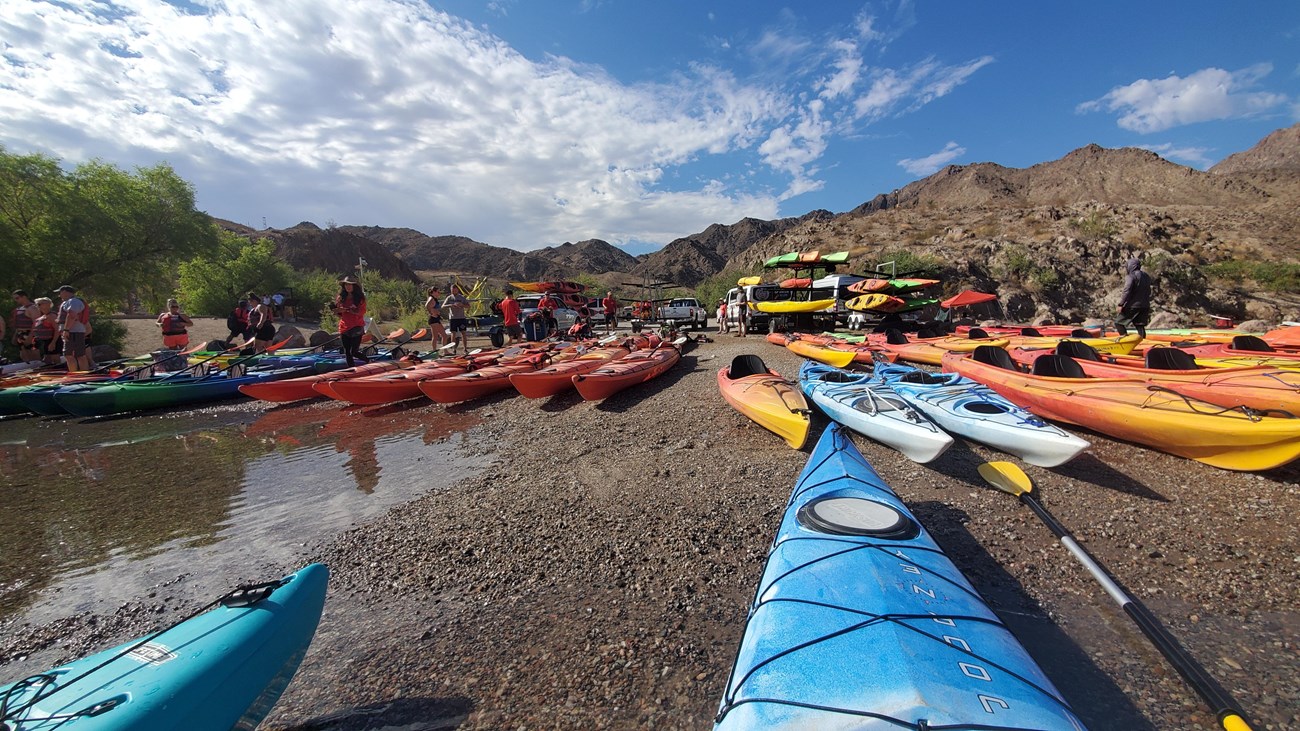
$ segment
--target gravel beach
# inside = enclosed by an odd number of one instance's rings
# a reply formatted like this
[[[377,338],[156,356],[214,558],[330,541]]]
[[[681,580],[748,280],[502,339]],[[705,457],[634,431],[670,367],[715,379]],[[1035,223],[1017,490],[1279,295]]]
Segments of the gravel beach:
[[[325,561],[334,575],[322,625],[306,661],[264,729],[708,729],[717,707],[768,548],[793,483],[827,420],[816,414],[809,448],[799,453],[729,408],[718,394],[714,374],[739,353],[756,353],[786,377],[796,374],[800,358],[755,336],[745,339],[710,334],[717,342],[700,343],[667,375],[599,403],[585,403],[573,392],[539,402],[508,394],[453,407],[422,406],[430,420],[471,412],[482,422],[471,431],[474,449],[491,452],[495,460],[483,473],[394,509],[382,518],[305,549],[304,558]],[[1232,473],[1086,433],[1093,452],[1054,470],[1025,466],[1047,507],[1149,607],[1238,701],[1260,729],[1300,728],[1300,491],[1296,466],[1259,475]],[[932,464],[921,465],[859,436],[856,444],[1010,626],[1092,729],[1212,729],[1216,721],[1159,654],[1026,507],[983,484],[975,469],[981,462],[1009,457],[962,441]],[[10,654],[57,633],[105,641],[127,639],[140,624],[126,606],[115,616],[42,628],[0,628],[0,649]]]

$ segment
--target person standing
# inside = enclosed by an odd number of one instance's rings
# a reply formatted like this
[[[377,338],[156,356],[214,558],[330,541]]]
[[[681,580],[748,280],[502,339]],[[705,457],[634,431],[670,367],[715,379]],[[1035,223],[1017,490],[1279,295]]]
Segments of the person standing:
[[[284,307],[283,307],[285,299],[283,293],[277,292],[271,296],[271,301],[273,308],[273,312],[276,317],[282,319],[284,318]]]
[[[250,292],[248,296],[250,304],[256,303],[249,314],[249,329],[253,336],[254,352],[263,352],[269,347],[275,335],[274,317],[269,302],[262,301],[266,298],[258,298],[256,294]]]
[[[366,299],[362,286],[356,279],[350,276],[346,276],[339,280],[341,288],[333,303],[333,307],[340,320],[338,326],[345,357],[348,367],[353,367],[357,360],[365,364],[370,361],[363,355],[360,348],[362,339],[365,333]]]
[[[736,303],[736,312],[735,321],[738,331],[735,336],[742,337],[747,337],[748,305],[748,299],[745,289],[741,288],[737,294]]]
[[[1120,314],[1114,326],[1121,337],[1127,334],[1127,327],[1134,327],[1143,339],[1146,335],[1145,326],[1149,322],[1151,310],[1151,292],[1152,280],[1141,268],[1141,262],[1135,257],[1129,259],[1126,264],[1126,274],[1124,287],[1121,292],[1118,309]]]
[[[449,326],[451,333],[450,340],[460,344],[452,348],[451,354],[455,354],[458,347],[463,349],[463,353],[467,355],[469,351],[467,339],[469,300],[463,295],[463,291],[459,284],[451,284],[450,293],[442,304],[442,308],[447,310],[449,314]]]
[[[612,328],[617,328],[617,315],[619,303],[611,291],[607,291],[606,297],[601,302],[604,308],[606,332],[610,332]]]
[[[38,352],[33,343],[32,333],[35,319],[40,314],[38,307],[24,290],[19,289],[13,292],[13,298],[16,306],[13,311],[13,326],[11,335],[13,344],[18,347],[21,359],[25,361],[41,360],[43,354]],[[4,334],[4,322],[0,319],[0,339]]]
[[[431,345],[435,352],[449,340],[442,318],[440,294],[436,287],[430,287],[427,291],[428,296],[425,305],[426,311],[428,316],[427,321],[430,329]]]
[[[727,307],[725,298],[720,298],[717,303],[718,334],[726,334],[729,332],[727,315]]]
[[[89,331],[89,308],[83,299],[76,297],[76,288],[65,284],[56,290],[62,301],[57,316],[58,330],[63,342],[65,363],[68,371],[90,371],[90,359],[87,347],[86,338]]]
[[[513,289],[506,288],[505,293],[505,298],[501,301],[500,306],[503,327],[508,339],[507,344],[513,344],[523,339],[523,333],[520,321],[522,311],[518,302],[514,297]]]
[[[164,348],[175,350],[182,350],[189,344],[188,327],[193,326],[193,321],[181,311],[178,301],[173,298],[167,301],[167,311],[159,314],[156,323],[161,329]]]
[[[33,349],[39,353],[38,359],[48,364],[57,364],[60,358],[61,344],[58,338],[58,323],[57,314],[54,310],[52,299],[45,297],[35,299],[38,314],[33,321],[32,338]]]

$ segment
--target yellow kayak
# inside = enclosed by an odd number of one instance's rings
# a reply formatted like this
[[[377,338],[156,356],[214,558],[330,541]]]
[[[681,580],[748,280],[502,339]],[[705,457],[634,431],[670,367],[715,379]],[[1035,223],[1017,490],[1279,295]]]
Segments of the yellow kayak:
[[[841,368],[848,366],[854,360],[856,353],[852,351],[838,350],[802,340],[791,340],[785,345],[789,350],[801,356]]]
[[[801,449],[805,444],[810,426],[809,409],[805,397],[799,389],[771,370],[756,355],[740,355],[735,358],[730,366],[720,369],[717,378],[720,391],[725,400],[740,413],[781,437],[794,449]]]
[[[1122,337],[1074,338],[1019,336],[1008,336],[1009,344],[1004,347],[1034,349],[1051,349],[1064,340],[1068,340],[1085,343],[1098,352],[1115,355],[1126,355],[1132,352],[1138,344],[1144,339],[1134,332]]]
[[[801,301],[766,301],[751,303],[753,307],[759,311],[769,313],[809,313],[829,309],[836,303],[832,298],[823,300]]]
[[[761,283],[761,276],[748,276],[739,278],[737,282],[737,286],[741,287],[757,285]]]

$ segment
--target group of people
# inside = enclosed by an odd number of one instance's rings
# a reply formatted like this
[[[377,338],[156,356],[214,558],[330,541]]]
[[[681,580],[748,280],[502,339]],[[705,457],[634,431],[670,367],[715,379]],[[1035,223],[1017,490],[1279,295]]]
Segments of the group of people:
[[[233,346],[236,337],[241,338],[244,345],[251,344],[255,351],[259,352],[269,347],[275,335],[275,312],[268,298],[259,298],[255,292],[250,291],[236,303],[226,322],[229,332],[224,341],[228,348]],[[188,343],[188,334],[183,341],[175,340],[182,347]],[[176,300],[169,300],[168,305],[172,307]]]
[[[726,334],[730,333],[732,322],[736,325],[737,331],[734,336],[747,337],[748,315],[748,303],[745,289],[741,288],[738,293],[736,301],[737,309],[736,316],[733,320],[728,317],[728,305],[725,299],[720,298],[717,303],[718,308],[717,317],[719,334]]]
[[[452,345],[447,354],[454,355],[459,349],[464,355],[469,353],[467,334],[469,322],[468,315],[470,301],[464,295],[462,288],[457,284],[453,284],[447,297],[443,300],[437,287],[430,287],[427,291],[426,309],[433,348],[437,351],[446,345]],[[448,322],[444,325],[442,318],[444,308],[448,314]]]
[[[61,299],[57,307],[50,297],[31,298],[25,290],[14,290],[12,295],[15,306],[12,312],[12,332],[9,339],[18,350],[20,359],[29,362],[41,361],[50,364],[58,364],[61,358],[70,371],[87,371],[91,369],[91,358],[86,338],[92,333],[89,305],[76,294],[76,288],[69,285],[62,285],[53,292]],[[0,319],[0,340],[5,337],[6,323]]]

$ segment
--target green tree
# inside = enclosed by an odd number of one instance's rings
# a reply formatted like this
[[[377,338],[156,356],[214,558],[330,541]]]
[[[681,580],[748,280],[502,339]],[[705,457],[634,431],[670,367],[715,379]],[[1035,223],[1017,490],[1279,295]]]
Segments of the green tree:
[[[212,253],[181,264],[179,280],[180,293],[190,313],[202,315],[222,316],[229,312],[240,298],[249,291],[261,294],[273,292],[286,286],[294,275],[285,263],[276,256],[273,244],[268,238],[255,241],[222,230],[218,235],[218,245]]]
[[[210,217],[194,208],[194,189],[164,163],[130,173],[98,160],[80,164],[71,172],[65,172],[54,158],[42,154],[15,155],[0,147],[0,260],[9,281],[30,291],[43,292],[65,282],[78,287],[99,301],[121,300],[131,290],[173,277],[180,262],[213,250],[217,243],[217,230]]]

